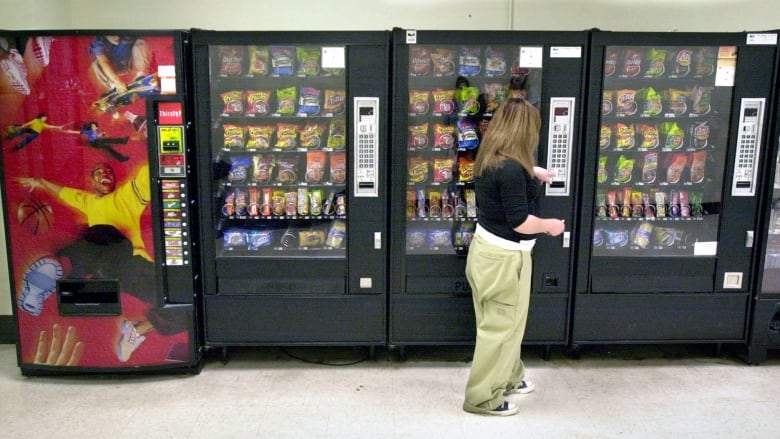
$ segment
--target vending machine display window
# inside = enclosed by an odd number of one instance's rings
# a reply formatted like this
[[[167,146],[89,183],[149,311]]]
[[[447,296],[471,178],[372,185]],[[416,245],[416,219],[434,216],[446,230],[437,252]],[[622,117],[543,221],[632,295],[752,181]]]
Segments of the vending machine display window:
[[[347,107],[343,47],[280,45],[213,45],[209,47],[210,63],[212,147],[215,207],[214,218],[217,255],[223,257],[308,257],[344,259],[346,255],[347,215]]]
[[[598,153],[592,252],[594,256],[665,257],[716,256],[728,143],[728,135],[733,94],[733,73],[737,58],[736,47],[608,46],[605,52],[600,131]]]
[[[509,96],[521,96],[539,106],[541,98],[542,77],[541,60],[537,57],[542,48],[521,47],[514,45],[471,46],[457,45],[415,45],[409,49],[409,77],[407,133],[405,145],[395,145],[407,149],[406,204],[406,255],[439,255],[460,254],[465,255],[474,232],[478,215],[474,185],[474,162],[481,138],[487,129],[493,113],[500,103]]]

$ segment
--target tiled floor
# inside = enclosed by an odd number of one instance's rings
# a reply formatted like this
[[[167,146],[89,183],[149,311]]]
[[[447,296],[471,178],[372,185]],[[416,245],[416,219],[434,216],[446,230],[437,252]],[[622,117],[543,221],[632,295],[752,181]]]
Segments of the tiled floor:
[[[711,346],[587,347],[577,360],[554,348],[548,361],[543,360],[539,348],[527,347],[524,353],[529,378],[537,385],[534,393],[512,397],[520,406],[520,414],[504,418],[467,414],[461,408],[464,387],[469,370],[470,348],[460,347],[407,347],[405,361],[399,361],[395,351],[378,350],[374,360],[367,359],[365,348],[231,348],[227,364],[221,362],[218,355],[210,354],[200,375],[93,377],[23,377],[18,369],[14,345],[0,345],[0,437],[15,438],[332,438],[711,438],[776,438],[780,432],[780,356],[775,350],[763,364],[751,367],[726,350],[717,357]]]

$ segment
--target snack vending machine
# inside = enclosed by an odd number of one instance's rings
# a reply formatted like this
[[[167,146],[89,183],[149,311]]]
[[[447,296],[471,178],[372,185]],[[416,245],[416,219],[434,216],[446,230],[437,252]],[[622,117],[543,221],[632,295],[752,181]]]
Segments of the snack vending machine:
[[[768,170],[769,177],[761,210],[762,219],[765,226],[761,227],[761,233],[758,238],[763,245],[761,249],[761,262],[758,267],[757,293],[754,301],[746,361],[751,364],[756,364],[766,360],[768,349],[780,349],[780,148],[769,152],[767,162],[773,165]],[[780,147],[776,124],[772,140],[778,142],[775,146]]]
[[[373,347],[386,344],[386,281],[387,145],[389,32],[227,32],[193,31],[198,138],[202,216],[205,343],[225,350],[232,345],[351,344]]]
[[[515,92],[536,104],[543,118],[538,154],[538,165],[558,171],[553,183],[545,187],[540,202],[541,215],[566,219],[567,231],[560,237],[538,239],[535,249],[533,287],[525,342],[550,345],[568,343],[572,261],[574,254],[570,231],[577,220],[575,213],[579,190],[577,184],[587,61],[588,32],[450,32],[394,29],[394,43],[391,226],[389,344],[399,347],[420,344],[467,344],[475,342],[476,328],[471,291],[465,276],[466,253],[476,224],[478,209],[474,195],[473,166],[482,133],[488,128],[492,113],[501,101]]]
[[[759,191],[769,137],[771,100],[776,82],[777,33],[686,34],[594,32],[592,39],[589,112],[585,151],[582,212],[572,339],[572,344],[636,342],[673,342],[744,343],[757,261],[754,237],[758,230]]]
[[[2,131],[2,167],[3,201],[14,314],[18,326],[17,353],[22,374],[132,373],[154,371],[199,372],[202,363],[198,327],[197,239],[191,218],[196,216],[189,152],[185,53],[187,33],[171,31],[18,32],[1,35],[0,124]]]

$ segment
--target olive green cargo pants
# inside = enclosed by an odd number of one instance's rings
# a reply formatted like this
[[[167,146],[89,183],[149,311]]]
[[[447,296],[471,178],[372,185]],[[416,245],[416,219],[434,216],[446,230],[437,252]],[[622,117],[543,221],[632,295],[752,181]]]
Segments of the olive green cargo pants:
[[[504,393],[518,386],[524,377],[524,365],[520,357],[521,345],[525,330],[530,298],[532,270],[532,251],[506,250],[491,244],[479,236],[474,236],[470,245],[466,268],[466,275],[471,287],[476,316],[477,336],[471,371],[466,388],[464,406],[491,410],[501,405],[505,399]]]

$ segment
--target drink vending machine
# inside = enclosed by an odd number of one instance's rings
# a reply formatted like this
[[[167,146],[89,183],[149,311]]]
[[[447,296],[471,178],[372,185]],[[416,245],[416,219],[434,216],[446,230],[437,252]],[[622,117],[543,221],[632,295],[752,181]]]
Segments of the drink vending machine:
[[[573,345],[609,342],[674,342],[745,343],[757,259],[755,235],[759,229],[758,208],[765,154],[770,143],[772,97],[776,81],[773,68],[777,54],[776,33],[688,34],[595,32],[592,37],[589,113],[584,158],[582,211],[572,337]]]
[[[354,344],[372,347],[386,344],[387,173],[389,32],[219,32],[195,30],[193,40],[198,137],[202,215],[205,343],[225,350],[232,345]]]
[[[543,122],[538,153],[538,165],[558,171],[553,183],[545,187],[540,203],[541,215],[566,219],[567,232],[559,238],[540,238],[535,248],[533,287],[525,342],[549,345],[568,343],[574,248],[570,231],[577,222],[578,174],[587,60],[588,32],[428,31],[397,29],[393,30],[393,117],[391,193],[391,230],[389,344],[402,349],[408,345],[431,344],[467,344],[475,342],[476,328],[470,288],[465,276],[466,256],[478,215],[473,182],[473,164],[482,135],[499,103],[514,92],[533,102],[541,112]]]
[[[0,128],[2,132],[2,185],[14,314],[18,327],[17,353],[22,374],[130,373],[177,370],[198,373],[202,364],[201,345],[198,329],[198,260],[194,196],[189,140],[186,57],[187,33],[174,31],[9,32],[0,36],[4,53],[0,78]]]

